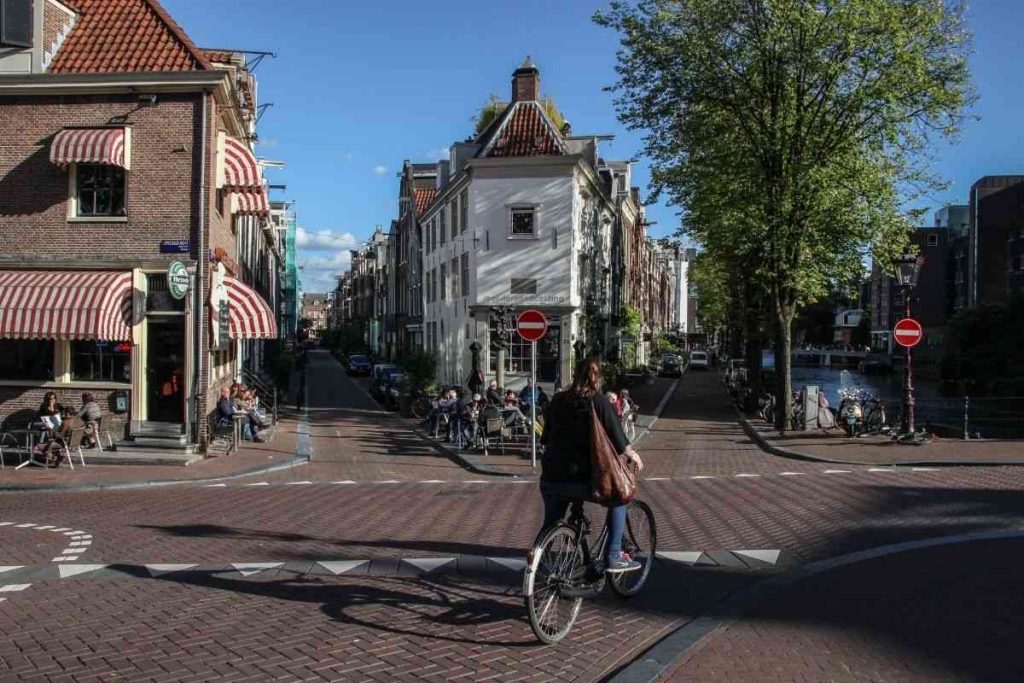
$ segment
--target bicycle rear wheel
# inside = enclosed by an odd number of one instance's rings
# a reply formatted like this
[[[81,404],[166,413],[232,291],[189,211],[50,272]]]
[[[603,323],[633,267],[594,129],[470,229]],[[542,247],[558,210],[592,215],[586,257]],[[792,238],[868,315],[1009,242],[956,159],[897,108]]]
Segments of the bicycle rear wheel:
[[[524,576],[524,600],[532,630],[539,640],[546,644],[558,643],[569,632],[578,615],[583,599],[579,597],[567,597],[562,595],[562,590],[578,583],[585,572],[584,560],[575,530],[563,523],[547,531],[531,552],[530,561]]]
[[[640,592],[649,576],[655,559],[657,540],[655,521],[650,507],[642,501],[636,500],[628,505],[626,525],[622,540],[622,550],[631,556],[633,560],[641,564],[641,569],[629,572],[614,574],[609,576],[611,586],[614,592],[621,597],[631,597]]]

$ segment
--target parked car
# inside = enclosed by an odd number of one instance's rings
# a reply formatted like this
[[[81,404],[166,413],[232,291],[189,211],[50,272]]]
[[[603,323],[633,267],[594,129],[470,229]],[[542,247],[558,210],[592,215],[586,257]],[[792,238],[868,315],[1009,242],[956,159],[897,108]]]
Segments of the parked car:
[[[361,375],[370,376],[373,366],[369,358],[364,355],[352,355],[348,357],[348,374],[354,376]]]
[[[662,357],[658,372],[659,376],[666,377],[678,377],[682,375],[681,363],[678,357],[674,355],[669,354]]]
[[[701,351],[694,351],[690,354],[689,367],[692,369],[698,369],[705,370],[710,367],[710,360],[707,352]]]

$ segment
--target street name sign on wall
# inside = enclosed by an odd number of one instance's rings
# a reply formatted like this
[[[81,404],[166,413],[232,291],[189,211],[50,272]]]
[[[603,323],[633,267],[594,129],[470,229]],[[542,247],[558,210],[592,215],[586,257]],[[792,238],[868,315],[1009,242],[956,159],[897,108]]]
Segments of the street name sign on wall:
[[[179,300],[184,298],[188,293],[190,286],[190,276],[184,264],[180,262],[176,261],[170,264],[167,273],[167,280],[169,292],[174,298]]]
[[[904,318],[897,322],[894,328],[893,333],[895,341],[900,345],[908,348],[913,347],[920,343],[923,338],[923,329],[919,322],[912,318]]]
[[[180,240],[164,240],[160,242],[160,253],[189,253],[191,249],[191,241],[187,239]]]
[[[541,312],[535,309],[528,309],[519,314],[517,321],[517,331],[522,338],[527,341],[535,342],[544,337],[547,331],[548,324],[545,315]]]

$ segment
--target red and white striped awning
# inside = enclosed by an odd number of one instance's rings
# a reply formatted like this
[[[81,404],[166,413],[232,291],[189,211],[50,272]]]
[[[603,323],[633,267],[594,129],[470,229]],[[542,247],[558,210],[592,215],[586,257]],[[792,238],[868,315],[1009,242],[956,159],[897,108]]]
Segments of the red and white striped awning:
[[[273,311],[260,294],[236,278],[228,276],[224,278],[229,302],[229,323],[231,337],[236,339],[277,338],[278,334],[276,321]]]
[[[130,144],[130,130],[121,127],[116,128],[83,128],[65,129],[56,134],[50,148],[50,161],[61,167],[74,163],[87,163],[119,166],[126,169],[130,168]]]
[[[231,212],[236,214],[265,216],[269,215],[270,207],[269,198],[266,186],[264,185],[258,191],[246,190],[234,190],[231,195],[232,206]]]
[[[69,340],[92,339],[110,341],[130,341],[132,314],[132,277],[130,272],[92,271],[12,271],[0,271],[0,338],[15,339],[52,339]]]
[[[262,174],[258,162],[249,147],[239,140],[225,135],[223,147],[223,186],[230,188],[257,190],[263,187]]]

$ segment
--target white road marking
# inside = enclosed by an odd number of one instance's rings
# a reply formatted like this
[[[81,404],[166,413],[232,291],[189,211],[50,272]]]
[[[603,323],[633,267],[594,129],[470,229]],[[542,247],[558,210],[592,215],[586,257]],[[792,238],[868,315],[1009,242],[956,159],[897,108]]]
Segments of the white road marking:
[[[939,471],[940,468],[919,467],[915,467],[911,469],[914,471],[922,472],[926,471]]]
[[[15,528],[29,528],[37,526],[33,523],[25,523],[23,524],[17,524]]]
[[[666,477],[652,477],[650,478],[646,478],[643,480],[648,481],[666,481],[670,479]]]
[[[877,468],[869,468],[867,472],[895,472],[898,471],[894,468],[881,468],[875,467]]]
[[[655,555],[670,560],[685,563],[692,566],[697,562],[703,553],[700,551],[657,551]]]
[[[269,482],[261,482],[257,483],[252,483],[244,485],[247,487],[262,486],[269,486]]]
[[[318,561],[317,563],[335,575],[343,574],[359,567],[367,563],[367,560],[348,560],[344,561]]]
[[[734,477],[759,477],[762,475],[758,474],[745,473],[742,473],[734,475]]]
[[[228,485],[224,483],[219,483],[217,484],[209,484],[204,486],[207,488],[221,487],[225,487]]]
[[[825,474],[850,473],[851,473],[851,471],[845,470],[837,470],[831,469],[829,470],[825,470],[824,473]]]
[[[31,584],[9,584],[0,586],[0,592],[15,592],[24,590],[31,586]]]
[[[712,479],[716,478],[715,476],[705,475],[698,475],[696,476],[691,476],[690,478],[691,480],[704,479]]]
[[[293,481],[291,482],[285,482],[286,485],[310,485],[314,483],[311,481]]]
[[[7,572],[16,570],[24,567],[24,565],[18,565],[16,566],[0,566],[0,574]]]
[[[265,562],[263,563],[234,563],[229,565],[238,571],[243,575],[247,577],[258,573],[265,570],[274,569],[284,566],[284,562]]]
[[[782,472],[778,474],[781,476],[796,476],[803,475],[806,473],[802,472]]]
[[[340,480],[342,481],[337,481],[331,482],[334,484],[356,484],[356,482],[352,480]]]
[[[60,565],[58,570],[61,579],[73,576],[106,568],[108,566],[104,564],[94,564],[90,565]]]

